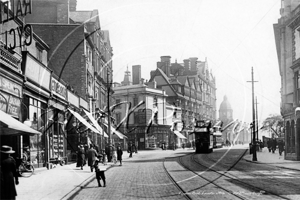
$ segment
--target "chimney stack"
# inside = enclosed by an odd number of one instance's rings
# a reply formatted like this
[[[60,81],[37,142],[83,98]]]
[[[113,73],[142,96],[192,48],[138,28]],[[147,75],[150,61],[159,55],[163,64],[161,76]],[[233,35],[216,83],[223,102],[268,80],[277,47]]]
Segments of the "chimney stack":
[[[132,68],[132,84],[135,85],[140,83],[141,77],[141,65],[133,65]]]
[[[196,57],[191,57],[190,59],[191,71],[197,71],[197,62],[198,58]]]
[[[171,56],[161,56],[161,63],[164,63],[164,66],[162,70],[163,70],[165,74],[169,77],[170,75],[170,64]]]
[[[187,59],[182,60],[184,61],[184,69],[186,70],[190,70],[190,61],[191,60]]]

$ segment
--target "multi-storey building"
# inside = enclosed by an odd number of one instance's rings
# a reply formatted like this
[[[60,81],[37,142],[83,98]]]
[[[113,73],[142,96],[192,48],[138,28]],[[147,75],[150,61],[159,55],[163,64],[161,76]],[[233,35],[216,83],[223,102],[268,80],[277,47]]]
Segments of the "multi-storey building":
[[[141,78],[139,83],[134,82],[132,84],[129,71],[126,70],[124,80],[121,85],[114,87],[114,93],[113,95],[116,101],[116,104],[123,103],[115,108],[116,124],[117,128],[127,136],[129,142],[133,142],[139,149],[143,149],[160,147],[163,143],[167,144],[170,128],[171,126],[166,124],[167,113],[166,112],[166,100],[167,96],[165,91],[155,88],[155,85],[150,86],[145,84]],[[133,70],[138,71],[138,69],[133,66]],[[126,144],[124,146],[126,149]]]
[[[51,47],[48,56],[48,65],[58,77],[58,80],[63,79],[66,83],[68,88],[76,93],[79,97],[79,109],[74,110],[82,115],[86,114],[83,110],[92,113],[93,117],[97,119],[96,112],[97,108],[103,109],[106,101],[104,94],[108,86],[107,79],[112,80],[112,73],[105,73],[112,70],[112,64],[108,63],[111,59],[107,59],[107,54],[112,56],[112,52],[109,41],[109,37],[101,30],[98,12],[97,10],[87,11],[76,11],[76,0],[37,0],[33,2],[33,7],[36,13],[26,16],[26,21],[31,23],[38,35]],[[104,139],[101,130],[96,133],[89,129],[81,133],[70,133],[68,139],[73,142],[68,143],[68,150],[72,151],[76,151],[78,143],[92,143],[101,148],[104,148]],[[75,119],[71,117],[69,125],[77,124]],[[66,115],[70,117],[70,113]]]
[[[209,71],[207,61],[198,61],[198,58],[192,57],[194,58],[185,59],[182,64],[176,62],[171,64],[171,56],[161,56],[161,61],[157,63],[157,69],[151,72],[151,77],[149,82],[155,81],[157,84],[157,88],[166,91],[167,95],[167,102],[170,104],[174,104],[182,108],[182,120],[184,125],[182,131],[187,138],[189,138],[189,142],[192,142],[193,138],[189,134],[193,129],[195,120],[200,120],[198,119],[216,121],[216,90],[215,79]]]
[[[24,23],[24,20],[19,19],[20,15],[11,10],[17,9],[7,1],[1,1],[0,12],[1,17],[0,28],[0,75],[0,109],[5,113],[15,118],[4,126],[1,122],[1,145],[8,145],[13,147],[16,152],[13,156],[20,158],[23,152],[23,147],[28,147],[30,150],[30,159],[36,167],[40,167],[45,166],[46,161],[49,157],[47,153],[49,139],[47,133],[43,131],[47,123],[49,115],[48,100],[51,95],[50,81],[52,72],[47,66],[47,54],[49,50],[49,46],[34,32],[32,26]],[[64,144],[64,138],[62,144],[62,153],[65,153]],[[24,122],[31,126],[31,128],[25,126],[20,122]],[[30,7],[26,12],[31,12]],[[19,37],[15,37],[19,33]],[[14,128],[19,127],[19,129]]]
[[[292,160],[300,160],[300,115],[299,111],[300,103],[300,63],[300,0],[282,0],[280,12],[281,16],[277,24],[274,24],[274,29],[276,46],[279,65],[279,70],[281,77],[281,114],[284,118],[285,140],[285,159]]]

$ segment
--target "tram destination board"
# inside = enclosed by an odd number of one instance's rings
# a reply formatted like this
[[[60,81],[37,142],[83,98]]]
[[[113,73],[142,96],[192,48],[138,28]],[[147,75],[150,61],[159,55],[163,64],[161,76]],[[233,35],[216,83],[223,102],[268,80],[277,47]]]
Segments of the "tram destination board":
[[[209,130],[205,127],[200,127],[202,128],[196,128],[195,127],[194,132],[206,132]]]

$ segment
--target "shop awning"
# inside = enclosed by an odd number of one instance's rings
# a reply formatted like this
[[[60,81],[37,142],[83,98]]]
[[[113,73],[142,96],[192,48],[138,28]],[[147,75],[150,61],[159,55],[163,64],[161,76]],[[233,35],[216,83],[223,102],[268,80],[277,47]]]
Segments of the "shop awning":
[[[100,133],[102,136],[104,133],[104,137],[108,137],[108,136],[103,130],[95,119],[92,115],[92,114],[84,110],[85,113],[92,122],[96,128]]]
[[[100,132],[89,123],[78,113],[70,109],[68,109],[76,118],[88,128],[94,132],[100,134],[101,134]]]
[[[180,131],[175,130],[174,132],[173,130],[174,134],[175,134],[180,138],[187,139],[184,135],[179,132]]]
[[[111,133],[116,135],[121,139],[127,138],[127,136],[126,136],[119,131],[115,129],[115,128],[111,126]],[[105,120],[105,123],[103,123],[107,128],[107,123],[108,125],[107,120]]]
[[[9,115],[4,112],[0,110],[0,135],[40,135],[42,134],[38,131],[34,129],[33,129],[19,121],[15,119]]]

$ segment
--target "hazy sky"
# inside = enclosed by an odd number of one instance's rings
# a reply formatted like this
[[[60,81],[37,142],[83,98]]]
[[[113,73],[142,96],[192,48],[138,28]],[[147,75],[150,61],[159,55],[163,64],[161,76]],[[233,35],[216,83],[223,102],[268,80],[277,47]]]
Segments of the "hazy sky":
[[[274,37],[273,25],[279,19],[280,0],[146,0],[77,0],[77,10],[89,10],[98,9],[102,30],[109,30],[111,43],[114,54],[113,59],[114,81],[119,82],[123,81],[125,71],[128,65],[130,72],[132,65],[142,65],[142,78],[149,80],[151,70],[156,70],[156,63],[160,60],[160,56],[171,55],[171,62],[183,63],[183,58],[196,57],[203,62],[207,58],[209,68],[216,78],[217,96],[217,117],[221,102],[226,94],[233,109],[233,117],[248,122],[252,121],[252,98],[251,83],[246,81],[251,81],[251,66],[254,70],[255,88],[258,104],[258,119],[262,120],[271,114],[280,114],[280,77]]]

